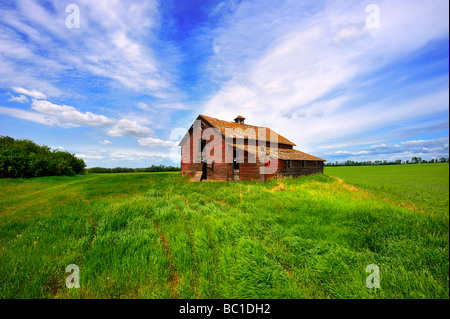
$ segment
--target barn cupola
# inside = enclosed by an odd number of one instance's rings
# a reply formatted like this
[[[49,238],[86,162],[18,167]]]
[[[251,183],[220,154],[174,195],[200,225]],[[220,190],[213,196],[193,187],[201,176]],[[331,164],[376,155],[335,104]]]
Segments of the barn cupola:
[[[239,115],[240,116],[237,116],[234,120],[236,123],[240,124],[244,124],[245,118]]]

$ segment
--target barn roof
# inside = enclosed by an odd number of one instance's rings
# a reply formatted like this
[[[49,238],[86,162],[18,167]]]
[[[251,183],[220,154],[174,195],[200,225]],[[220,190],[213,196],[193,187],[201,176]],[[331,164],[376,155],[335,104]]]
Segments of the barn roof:
[[[226,133],[226,129],[229,128],[233,129],[240,128],[244,131],[248,128],[254,128],[256,135],[256,139],[258,139],[258,130],[265,130],[265,139],[263,139],[261,135],[261,140],[265,140],[268,142],[276,142],[279,144],[283,144],[293,146],[297,145],[269,128],[245,124],[241,124],[236,122],[222,120],[204,115],[199,115],[197,119],[201,118],[220,131],[223,136],[227,137]],[[270,147],[266,147],[263,149],[257,147],[248,149],[248,145],[243,146],[238,144],[233,144],[234,147],[241,149],[247,152],[254,153],[258,156],[258,153],[265,152],[260,155],[269,158],[277,158],[283,160],[298,160],[321,161],[327,161],[317,157],[294,149],[278,148],[273,150],[272,154],[270,154]],[[179,142],[180,147],[188,134],[187,132],[185,137]],[[236,134],[236,138],[246,138],[242,135]]]
[[[238,123],[229,121],[222,120],[215,118],[203,115],[198,115],[205,120],[214,127],[218,129],[223,135],[227,137],[226,132],[226,128],[236,129],[241,128],[244,132],[247,128],[251,128],[255,129],[256,139],[258,139],[258,131],[261,130],[265,131],[265,138],[259,137],[263,140],[266,140],[268,142],[277,142],[278,144],[282,144],[296,146],[296,144],[290,141],[281,135],[270,129],[270,128]],[[240,136],[237,133],[235,136],[238,138],[244,138],[244,135]]]
[[[281,149],[277,148],[271,151],[271,148],[269,147],[262,149],[255,146],[242,145],[238,144],[233,144],[233,146],[237,148],[258,156],[269,158],[277,158],[283,160],[296,160],[319,161],[327,161],[324,159],[322,159],[307,153],[292,149]]]

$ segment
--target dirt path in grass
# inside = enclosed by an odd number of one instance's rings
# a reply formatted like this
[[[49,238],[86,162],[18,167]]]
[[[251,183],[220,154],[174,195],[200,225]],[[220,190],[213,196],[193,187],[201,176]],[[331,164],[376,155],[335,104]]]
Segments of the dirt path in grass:
[[[153,223],[158,232],[164,251],[169,262],[169,268],[170,272],[169,279],[167,284],[170,291],[170,298],[179,298],[178,286],[179,280],[178,272],[174,261],[169,243],[167,238],[165,234],[161,230],[158,224],[154,220]]]

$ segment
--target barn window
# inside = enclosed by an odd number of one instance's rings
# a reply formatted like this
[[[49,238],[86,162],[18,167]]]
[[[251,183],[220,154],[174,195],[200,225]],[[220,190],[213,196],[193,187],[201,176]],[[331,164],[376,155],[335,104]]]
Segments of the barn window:
[[[317,161],[314,161],[314,166],[316,169],[317,165]]]
[[[289,160],[286,161],[287,168],[291,168],[291,161]]]
[[[305,162],[303,159],[301,162],[301,167],[304,168],[305,166]]]

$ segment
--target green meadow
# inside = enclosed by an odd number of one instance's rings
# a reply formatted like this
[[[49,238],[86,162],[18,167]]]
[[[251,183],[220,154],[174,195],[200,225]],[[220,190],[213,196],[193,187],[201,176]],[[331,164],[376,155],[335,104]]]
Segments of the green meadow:
[[[366,167],[327,167],[324,174],[295,178],[272,179],[266,182],[191,182],[177,172],[153,173],[89,174],[70,177],[45,177],[30,179],[0,179],[0,298],[449,298],[449,164],[431,164]],[[74,263],[80,268],[80,288],[67,289],[65,267]],[[380,288],[366,288],[366,266],[376,264],[380,271]]]
[[[395,202],[408,206],[417,206],[416,209],[422,209],[429,212],[447,214],[449,210],[449,164],[444,163],[442,164],[420,164],[402,165],[358,166],[326,167],[324,173],[330,175],[343,179],[348,183],[364,188],[384,198],[388,198]]]

